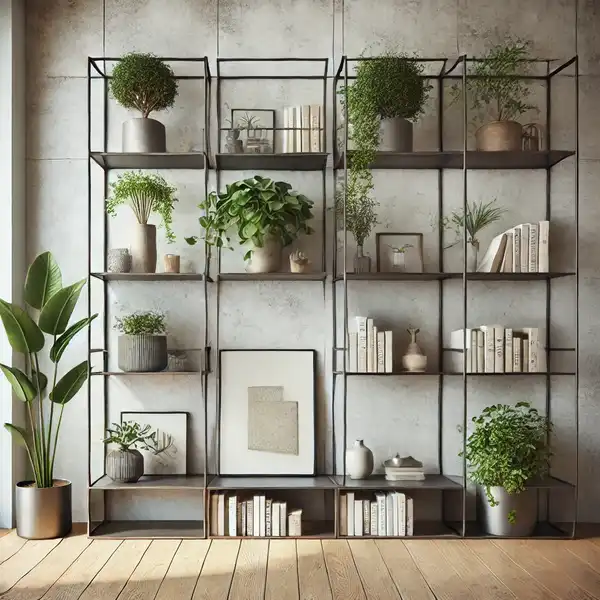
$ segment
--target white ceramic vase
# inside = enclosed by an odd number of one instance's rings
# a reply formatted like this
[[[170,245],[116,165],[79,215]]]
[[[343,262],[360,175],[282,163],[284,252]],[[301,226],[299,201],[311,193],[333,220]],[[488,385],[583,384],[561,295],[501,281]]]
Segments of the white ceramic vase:
[[[402,357],[402,362],[405,369],[410,372],[425,372],[427,361],[427,357],[422,352],[416,341],[416,336],[420,330],[418,329],[409,329],[407,330],[411,337],[411,341],[408,346],[406,354]]]
[[[265,236],[263,247],[253,247],[251,257],[247,262],[246,271],[249,273],[266,273],[277,272],[281,269],[282,244],[281,239],[276,236]]]
[[[363,479],[367,478],[372,474],[374,466],[373,452],[365,446],[363,440],[356,440],[353,445],[353,447],[346,450],[346,471],[351,479]]]

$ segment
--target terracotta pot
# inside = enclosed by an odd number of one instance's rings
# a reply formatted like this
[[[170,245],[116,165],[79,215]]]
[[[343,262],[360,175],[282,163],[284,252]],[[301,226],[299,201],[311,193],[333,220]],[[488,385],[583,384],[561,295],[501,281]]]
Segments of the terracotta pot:
[[[522,151],[522,144],[523,130],[521,124],[515,121],[494,121],[481,126],[475,133],[477,150],[482,151]]]

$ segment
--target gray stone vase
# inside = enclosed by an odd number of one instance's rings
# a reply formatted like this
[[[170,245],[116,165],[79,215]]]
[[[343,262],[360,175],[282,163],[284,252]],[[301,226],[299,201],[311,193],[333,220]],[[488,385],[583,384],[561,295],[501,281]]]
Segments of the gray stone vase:
[[[118,339],[118,367],[125,372],[157,372],[165,370],[168,364],[167,343],[166,335],[121,335]]]
[[[537,494],[535,489],[526,489],[518,494],[509,494],[503,487],[495,486],[490,488],[491,493],[496,502],[498,502],[497,506],[490,506],[483,486],[478,486],[478,495],[481,519],[486,533],[490,535],[506,537],[529,537],[533,533],[537,520]],[[513,524],[509,520],[509,514],[513,510],[516,518]]]
[[[147,118],[133,118],[123,123],[122,140],[122,151],[130,153],[162,153],[166,152],[166,133],[164,125],[155,119]]]
[[[382,119],[380,125],[380,138],[379,151],[386,152],[412,152],[413,148],[413,124],[406,119],[397,116],[396,118]]]
[[[142,476],[144,472],[144,460],[143,455],[137,450],[133,449],[125,450],[120,449],[113,450],[107,454],[106,461],[106,475],[112,480],[118,483],[133,483],[138,481]]]

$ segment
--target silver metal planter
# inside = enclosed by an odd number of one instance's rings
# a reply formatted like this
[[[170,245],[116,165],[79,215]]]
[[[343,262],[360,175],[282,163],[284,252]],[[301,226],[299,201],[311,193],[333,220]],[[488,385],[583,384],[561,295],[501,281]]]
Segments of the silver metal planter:
[[[155,119],[145,118],[133,118],[123,123],[122,136],[122,152],[141,153],[166,152],[166,131],[164,125]]]
[[[379,151],[386,152],[412,152],[413,148],[413,124],[409,121],[403,118],[397,117],[398,118],[382,119],[380,126],[380,138]]]
[[[17,483],[15,496],[16,508],[16,527],[18,536],[28,539],[49,539],[63,537],[71,531],[72,525],[71,495],[72,489],[71,482],[66,480],[54,480],[55,486],[51,488],[38,488],[33,481],[25,481]]]
[[[537,494],[535,489],[527,489],[519,494],[510,494],[502,487],[492,487],[490,492],[499,505],[492,507],[488,502],[483,485],[478,487],[478,494],[481,520],[487,534],[496,536],[513,537],[528,537],[533,533],[537,520]],[[510,523],[508,518],[510,511],[515,511],[515,523]]]
[[[114,481],[120,483],[133,483],[139,480],[144,472],[144,459],[142,454],[137,450],[114,450],[108,453],[106,459],[106,475]]]
[[[121,335],[118,339],[118,365],[121,370],[127,372],[157,372],[162,371],[166,368],[168,363],[167,342],[166,336],[162,335]]]

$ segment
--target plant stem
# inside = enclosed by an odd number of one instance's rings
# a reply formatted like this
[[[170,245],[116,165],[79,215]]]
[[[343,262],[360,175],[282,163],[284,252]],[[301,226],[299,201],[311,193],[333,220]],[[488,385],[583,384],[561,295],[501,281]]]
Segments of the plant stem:
[[[54,442],[51,461],[50,466],[50,471],[53,473],[55,459],[58,439],[63,415],[64,408],[64,404],[61,404],[59,415]]]
[[[34,444],[34,449],[36,460],[33,466],[37,486],[41,487],[42,480],[43,476],[42,471],[42,463],[41,446],[39,436],[39,432],[36,426],[36,420],[33,408],[32,403],[28,403],[28,409],[32,436]],[[30,353],[27,357],[27,367],[29,372],[29,376],[32,377],[33,367],[33,359]],[[41,413],[41,399],[38,395],[39,401],[38,409]]]
[[[41,435],[40,446],[41,444],[42,475],[43,487],[50,487],[47,485],[48,473],[48,465],[45,446],[46,438],[45,422],[43,414],[43,410],[41,388],[39,374],[39,362],[37,353],[34,353],[34,358],[36,373],[37,390],[39,399],[39,412]]]
[[[50,401],[50,411],[49,426],[47,444],[47,456],[49,460],[52,438],[52,432],[54,409],[54,402]],[[58,362],[54,362],[54,370],[52,388],[50,389],[54,390],[56,383],[57,376]],[[49,473],[48,475],[51,483],[53,482],[53,466],[51,463]],[[54,335],[53,340],[53,346],[56,342],[56,335]]]

